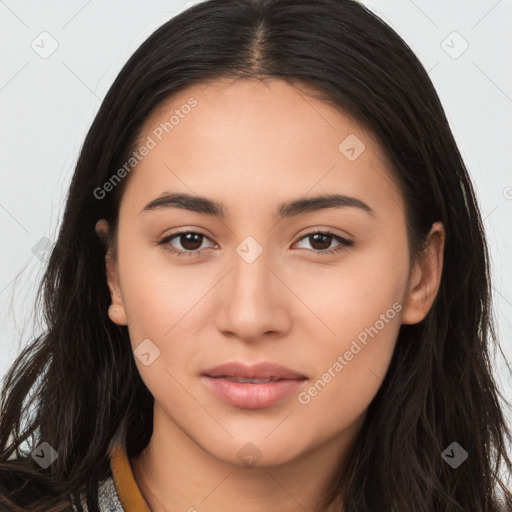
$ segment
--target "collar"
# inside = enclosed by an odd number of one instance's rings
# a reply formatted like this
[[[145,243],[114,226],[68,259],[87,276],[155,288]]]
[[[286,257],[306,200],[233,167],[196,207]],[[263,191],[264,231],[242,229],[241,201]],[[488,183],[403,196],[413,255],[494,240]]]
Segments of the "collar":
[[[143,497],[134,477],[126,451],[121,444],[115,444],[110,451],[110,465],[114,482],[119,499],[125,512],[151,512],[149,507]]]

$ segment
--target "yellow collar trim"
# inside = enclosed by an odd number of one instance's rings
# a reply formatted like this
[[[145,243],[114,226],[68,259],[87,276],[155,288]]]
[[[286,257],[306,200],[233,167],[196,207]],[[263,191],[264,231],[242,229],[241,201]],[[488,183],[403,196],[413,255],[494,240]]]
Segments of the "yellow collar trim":
[[[144,499],[136,482],[132,471],[128,457],[125,450],[120,444],[115,444],[110,453],[110,462],[114,483],[122,506],[125,512],[151,512],[149,507]]]

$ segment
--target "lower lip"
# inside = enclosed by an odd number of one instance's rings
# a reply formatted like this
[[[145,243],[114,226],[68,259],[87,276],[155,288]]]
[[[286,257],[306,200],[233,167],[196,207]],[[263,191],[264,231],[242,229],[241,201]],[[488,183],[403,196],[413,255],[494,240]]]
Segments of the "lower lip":
[[[223,401],[233,406],[250,409],[256,409],[268,407],[277,404],[296,392],[304,383],[306,379],[287,379],[266,383],[242,383],[236,382],[223,378],[214,378],[207,376],[200,376],[207,387],[219,398]]]

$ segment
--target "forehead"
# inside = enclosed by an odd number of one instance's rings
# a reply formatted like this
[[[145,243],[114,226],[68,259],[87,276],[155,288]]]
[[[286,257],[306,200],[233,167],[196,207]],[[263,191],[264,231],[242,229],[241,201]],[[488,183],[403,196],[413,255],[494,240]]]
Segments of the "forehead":
[[[373,136],[345,113],[329,104],[314,97],[317,92],[304,85],[291,85],[282,80],[220,79],[186,88],[158,105],[144,123],[136,147],[152,146],[137,165],[130,178],[136,185],[137,195],[146,198],[160,194],[166,190],[177,189],[202,195],[220,194],[237,189],[239,196],[231,199],[240,201],[248,195],[259,195],[261,199],[290,190],[294,196],[315,192],[325,192],[340,186],[343,193],[356,194],[365,189],[368,196],[378,196],[388,192],[394,201],[400,201],[397,185],[392,177],[385,156]]]

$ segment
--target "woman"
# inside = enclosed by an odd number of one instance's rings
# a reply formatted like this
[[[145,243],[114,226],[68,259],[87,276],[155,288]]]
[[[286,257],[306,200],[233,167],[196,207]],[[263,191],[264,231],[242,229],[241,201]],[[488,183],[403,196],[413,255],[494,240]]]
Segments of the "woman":
[[[489,357],[493,335],[487,248],[473,188],[436,93],[422,65],[397,34],[363,6],[351,0],[210,0],[188,9],[158,29],[131,57],[109,90],[87,136],[72,181],[60,233],[41,286],[49,329],[22,352],[5,381],[2,401],[0,503],[9,510],[242,511],[512,511],[512,496],[499,470],[512,471],[505,444],[509,437]]]

